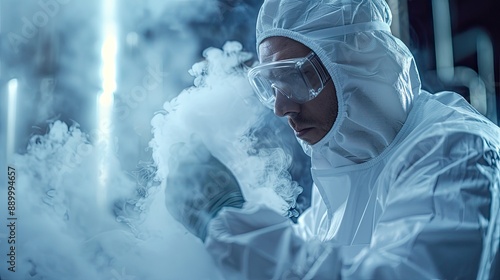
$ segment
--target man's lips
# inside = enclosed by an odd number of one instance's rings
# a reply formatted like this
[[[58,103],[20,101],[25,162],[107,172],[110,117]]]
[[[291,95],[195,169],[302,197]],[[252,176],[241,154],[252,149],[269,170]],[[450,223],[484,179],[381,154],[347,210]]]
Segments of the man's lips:
[[[300,137],[302,137],[311,130],[313,129],[311,128],[305,128],[301,129],[296,129],[295,132],[296,137],[302,138]]]
[[[296,137],[300,138],[302,137],[311,130],[312,130],[313,127],[302,127],[298,125],[293,121],[295,120],[289,119],[289,124],[290,126],[295,132]]]

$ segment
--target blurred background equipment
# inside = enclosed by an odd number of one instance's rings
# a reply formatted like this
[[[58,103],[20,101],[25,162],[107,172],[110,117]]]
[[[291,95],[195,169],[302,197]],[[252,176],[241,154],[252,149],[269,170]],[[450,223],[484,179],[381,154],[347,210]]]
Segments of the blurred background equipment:
[[[497,29],[500,20],[496,14],[500,5],[497,1],[487,0],[472,1],[462,0],[427,0],[423,1],[409,0],[402,0],[396,1],[388,0],[399,23],[400,37],[408,44],[416,59],[420,71],[424,89],[433,92],[448,90],[456,91],[462,95],[481,113],[497,124],[499,112],[500,68],[500,34]],[[394,9],[395,4],[390,2],[396,2],[399,9]]]

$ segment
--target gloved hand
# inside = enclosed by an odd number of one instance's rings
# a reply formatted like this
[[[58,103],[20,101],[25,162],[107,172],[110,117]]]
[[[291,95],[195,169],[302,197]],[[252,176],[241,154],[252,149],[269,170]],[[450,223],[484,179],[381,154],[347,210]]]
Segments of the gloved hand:
[[[169,162],[169,170],[167,179],[165,192],[166,198],[166,207],[174,218],[181,223],[192,233],[204,241],[206,237],[208,224],[213,217],[224,207],[232,207],[241,208],[244,202],[241,190],[236,179],[230,170],[211,154],[201,142],[194,141],[188,144],[179,144],[174,147]]]

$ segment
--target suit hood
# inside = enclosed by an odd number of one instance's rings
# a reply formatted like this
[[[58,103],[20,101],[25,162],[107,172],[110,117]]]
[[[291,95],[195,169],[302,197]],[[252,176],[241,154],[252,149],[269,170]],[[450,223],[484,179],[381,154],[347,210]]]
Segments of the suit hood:
[[[316,53],[330,74],[336,89],[338,104],[338,115],[332,128],[318,143],[311,145],[298,139],[306,153],[312,157],[313,168],[324,169],[351,165],[366,162],[378,156],[393,141],[406,119],[415,97],[420,92],[421,84],[414,58],[408,49],[399,39],[392,35],[390,30],[391,12],[384,0],[340,0],[318,1],[288,0],[270,0],[264,2],[257,19],[257,50],[260,43],[267,38],[277,36],[287,37],[305,45]]]

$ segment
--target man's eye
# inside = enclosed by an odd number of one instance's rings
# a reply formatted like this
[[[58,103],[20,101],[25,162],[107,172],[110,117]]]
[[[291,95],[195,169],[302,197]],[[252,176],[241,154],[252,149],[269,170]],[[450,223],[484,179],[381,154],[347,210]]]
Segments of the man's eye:
[[[310,80],[314,78],[315,74],[315,72],[314,71],[306,70],[308,71],[304,71],[303,74],[306,79]]]
[[[295,77],[293,78],[298,77],[300,76],[300,73],[296,71],[292,71],[294,72],[290,73],[290,76]]]
[[[291,75],[295,74],[293,72],[295,71],[281,69],[279,70],[277,70],[273,73],[275,78],[278,79],[285,79]]]

